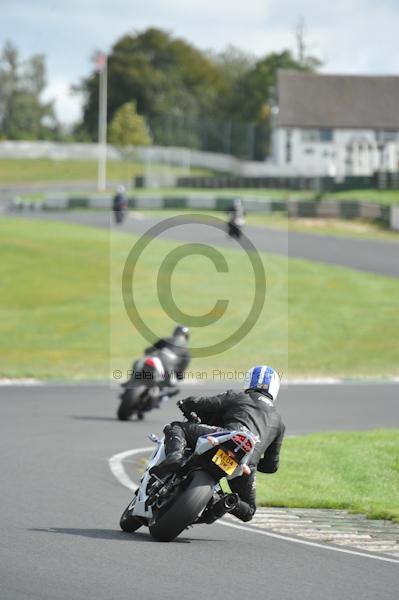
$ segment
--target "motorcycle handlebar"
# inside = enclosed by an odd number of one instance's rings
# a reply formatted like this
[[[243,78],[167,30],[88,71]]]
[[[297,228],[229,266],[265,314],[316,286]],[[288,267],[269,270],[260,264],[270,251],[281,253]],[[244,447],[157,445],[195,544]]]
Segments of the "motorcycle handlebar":
[[[187,418],[189,422],[199,424],[201,424],[201,420],[199,416],[194,412],[190,412],[190,413]]]
[[[177,402],[177,406],[181,411],[186,419],[190,422],[200,424],[201,420],[196,413],[192,411],[193,412],[187,413],[184,409],[184,402],[185,401],[181,400]]]

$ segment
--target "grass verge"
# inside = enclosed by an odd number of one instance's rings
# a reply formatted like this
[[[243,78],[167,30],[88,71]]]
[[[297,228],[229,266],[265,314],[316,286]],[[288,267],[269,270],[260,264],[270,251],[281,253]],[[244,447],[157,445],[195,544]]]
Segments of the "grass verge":
[[[0,184],[21,184],[43,182],[72,181],[95,181],[97,177],[98,162],[94,160],[54,160],[41,158],[39,159],[0,159]],[[136,176],[144,174],[145,164],[121,161],[107,161],[107,179],[123,182],[130,181]],[[169,173],[181,175],[206,175],[208,171],[200,169],[190,169],[160,165],[152,165],[152,169],[157,173]],[[33,195],[28,198],[33,200],[43,198],[39,195]]]
[[[278,506],[296,508],[317,508],[346,509],[353,512],[366,514],[369,518],[392,519],[399,523],[399,429],[355,432],[315,434],[285,439],[282,449],[280,470],[272,475],[257,474],[257,501],[259,506]]]
[[[160,188],[156,190],[145,190],[145,193],[155,194],[154,192],[165,195],[181,196],[196,195],[237,197],[244,196],[259,197],[277,200],[313,200],[318,201],[332,200],[351,201],[356,200],[377,203],[386,205],[399,204],[399,190],[391,190],[367,189],[351,190],[340,192],[331,192],[323,194],[321,200],[319,199],[319,195],[309,190],[302,190],[274,188],[210,188],[206,189],[192,188]]]
[[[74,378],[108,378],[111,368],[128,369],[134,356],[139,356],[148,342],[136,332],[126,315],[121,298],[121,275],[124,263],[136,238],[116,232],[110,244],[109,232],[83,226],[6,218],[0,221],[0,274],[2,285],[0,300],[0,377]],[[204,371],[208,378],[214,376],[213,370],[241,370],[266,359],[287,373],[291,376],[319,376],[366,377],[397,376],[399,360],[399,280],[311,262],[263,254],[262,258],[267,274],[267,292],[265,306],[257,325],[243,341],[214,357],[196,359],[192,364],[192,371]],[[213,263],[202,256],[181,259],[173,273],[173,293],[177,306],[189,314],[207,313],[219,298],[228,298],[229,305],[225,315],[212,326],[193,329],[192,345],[202,346],[222,339],[242,322],[253,299],[253,288],[248,277],[248,258],[237,250],[222,248],[230,272],[218,274]],[[173,325],[160,306],[155,287],[155,274],[166,255],[177,245],[173,242],[153,240],[140,260],[135,281],[139,309],[144,319],[158,334],[168,334]],[[112,327],[109,320],[111,298]]]

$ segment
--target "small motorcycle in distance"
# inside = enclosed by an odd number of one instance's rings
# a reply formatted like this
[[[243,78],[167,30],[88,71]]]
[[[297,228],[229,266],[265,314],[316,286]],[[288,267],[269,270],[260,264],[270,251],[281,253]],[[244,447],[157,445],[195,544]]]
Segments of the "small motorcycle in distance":
[[[121,401],[117,413],[118,420],[125,421],[134,416],[140,421],[144,418],[145,413],[160,407],[161,403],[171,397],[179,393],[179,389],[173,385],[173,387],[165,387],[164,382],[165,372],[161,360],[155,356],[149,356],[135,362],[132,371],[130,378],[127,382],[122,384],[123,390],[119,397]],[[174,384],[175,380],[169,378],[170,385]]]
[[[160,478],[150,474],[150,469],[164,460],[165,456],[164,441],[159,439],[153,433],[149,437],[156,445],[133,499],[121,516],[120,526],[123,531],[131,533],[143,526],[148,527],[151,536],[157,540],[167,542],[172,541],[189,526],[203,522],[206,511],[217,503],[224,502],[227,509],[232,510],[238,502],[233,495],[225,495],[219,483],[222,478],[230,479],[250,473],[248,464],[258,438],[246,428],[238,431],[227,430],[199,437],[194,451],[186,449],[186,459],[179,471]],[[190,413],[189,420],[200,422],[195,413]]]
[[[113,204],[112,206],[115,218],[115,223],[119,224],[123,223],[128,210],[128,202],[124,186],[120,185],[117,189],[116,193],[113,199]]]
[[[239,239],[241,237],[242,233],[242,228],[243,224],[235,222],[234,220],[230,220],[227,224],[227,231],[229,236],[233,238]]]
[[[229,212],[230,216],[227,225],[227,232],[230,237],[238,239],[241,237],[242,233],[243,226],[245,225],[245,212],[243,204],[240,198],[235,199],[231,208]]]

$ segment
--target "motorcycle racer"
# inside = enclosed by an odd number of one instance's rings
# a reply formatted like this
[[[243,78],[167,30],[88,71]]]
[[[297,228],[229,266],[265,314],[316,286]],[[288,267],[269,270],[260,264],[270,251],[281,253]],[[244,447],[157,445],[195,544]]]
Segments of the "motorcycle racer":
[[[258,436],[259,440],[256,445],[249,464],[248,474],[229,481],[231,490],[236,496],[233,509],[228,511],[242,521],[250,521],[256,510],[256,472],[273,473],[277,471],[279,464],[279,457],[285,429],[282,419],[274,405],[280,386],[280,377],[272,367],[263,365],[254,367],[249,371],[245,390],[239,393],[229,390],[220,395],[196,398],[192,397],[179,401],[178,405],[185,415],[195,412],[204,424],[176,421],[164,427],[166,460],[151,469],[151,474],[161,478],[168,473],[177,471],[182,465],[184,458],[184,451],[187,446],[194,448],[198,437],[226,429],[239,430],[244,428],[248,429]],[[202,517],[203,522],[212,523],[230,509],[223,505],[213,505]]]

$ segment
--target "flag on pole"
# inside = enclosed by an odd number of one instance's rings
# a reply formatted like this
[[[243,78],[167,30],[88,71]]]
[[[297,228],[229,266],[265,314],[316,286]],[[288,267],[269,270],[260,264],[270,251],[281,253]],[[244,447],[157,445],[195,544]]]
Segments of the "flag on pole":
[[[106,56],[104,52],[98,51],[95,56],[95,63],[96,71],[100,73],[104,70],[106,63]]]

